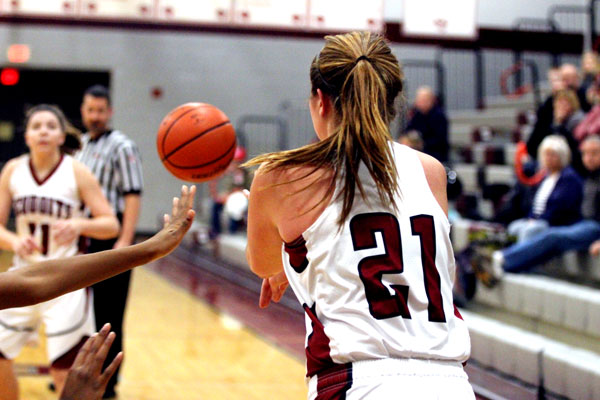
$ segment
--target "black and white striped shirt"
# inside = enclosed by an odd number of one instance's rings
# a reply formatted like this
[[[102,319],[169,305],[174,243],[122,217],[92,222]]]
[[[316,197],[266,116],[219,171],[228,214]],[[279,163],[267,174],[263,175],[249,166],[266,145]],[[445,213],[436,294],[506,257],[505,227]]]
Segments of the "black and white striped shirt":
[[[118,130],[108,131],[108,132],[93,140],[89,134],[83,134],[82,139],[82,150],[76,154],[76,158],[88,166],[99,181],[105,195],[117,214],[122,214],[124,209],[124,194],[141,194],[143,187],[143,180],[141,158],[138,148],[134,142]]]

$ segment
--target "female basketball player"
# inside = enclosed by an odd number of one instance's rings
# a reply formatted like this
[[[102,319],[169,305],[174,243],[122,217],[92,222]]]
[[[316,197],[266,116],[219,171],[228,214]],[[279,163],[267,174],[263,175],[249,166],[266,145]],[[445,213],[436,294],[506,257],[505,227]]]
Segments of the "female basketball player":
[[[172,215],[165,215],[163,229],[148,240],[132,246],[86,255],[44,261],[0,274],[0,309],[36,304],[75,290],[87,287],[92,284],[167,255],[177,247],[190,227],[195,215],[193,204],[196,187],[182,186],[181,199],[174,197]],[[101,398],[107,383],[123,359],[122,352],[102,371],[102,366],[115,337],[114,333],[110,333],[110,324],[105,324],[101,331],[89,338],[79,352],[68,374],[60,400],[88,399],[92,400]]]
[[[177,247],[190,227],[195,215],[193,204],[196,187],[182,186],[181,199],[174,197],[172,215],[165,215],[163,230],[142,243],[118,249],[80,256],[44,261],[0,274],[0,309],[30,305],[51,299],[71,291],[87,287],[92,284],[167,255]],[[106,369],[102,371],[102,366],[115,337],[114,333],[110,333],[110,324],[105,324],[101,331],[89,338],[79,352],[68,374],[60,400],[88,399],[92,400],[101,398],[107,383],[122,360],[122,353],[118,354]]]
[[[263,155],[251,160],[248,165],[262,164],[253,181],[249,202],[247,258],[253,271],[264,279],[260,303],[263,307],[280,298],[288,281],[305,310],[307,319],[307,371],[310,399],[372,399],[395,398],[444,399],[473,399],[474,395],[461,364],[468,358],[470,347],[468,331],[452,301],[452,287],[455,270],[447,217],[446,178],[444,167],[433,158],[392,141],[388,127],[395,114],[394,101],[402,89],[402,74],[397,60],[383,39],[368,32],[326,37],[326,44],[310,66],[311,93],[309,107],[315,130],[320,141],[298,149]]]
[[[60,150],[66,139],[67,122],[60,110],[50,105],[38,105],[27,112],[25,138],[30,153],[7,162],[0,175],[0,248],[15,252],[12,269],[17,269],[40,261],[71,256],[77,254],[79,234],[100,238],[114,237],[118,233],[119,225],[95,178],[87,168]],[[0,311],[0,380],[0,399],[17,399],[17,386],[10,360],[17,356],[26,343],[37,338],[38,324],[42,321],[45,325],[51,370],[56,386],[60,390],[80,342],[95,331],[93,315],[89,297],[85,290],[79,290],[44,303],[29,307]],[[16,234],[4,228],[12,206],[16,219]],[[92,218],[83,218],[81,214],[82,202],[90,209]]]

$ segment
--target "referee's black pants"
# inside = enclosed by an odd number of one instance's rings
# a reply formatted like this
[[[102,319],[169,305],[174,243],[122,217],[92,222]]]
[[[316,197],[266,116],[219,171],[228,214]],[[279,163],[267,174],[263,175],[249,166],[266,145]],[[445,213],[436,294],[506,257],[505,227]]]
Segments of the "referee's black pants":
[[[93,285],[95,318],[97,330],[100,330],[105,323],[109,322],[112,326],[111,330],[117,335],[109,351],[104,367],[106,367],[122,349],[123,337],[123,321],[128,293],[131,274],[130,270]],[[91,239],[89,245],[87,253],[92,253],[112,249],[117,239],[103,240],[99,240]],[[117,381],[120,366],[117,371],[111,378],[107,386],[107,392],[113,391]]]

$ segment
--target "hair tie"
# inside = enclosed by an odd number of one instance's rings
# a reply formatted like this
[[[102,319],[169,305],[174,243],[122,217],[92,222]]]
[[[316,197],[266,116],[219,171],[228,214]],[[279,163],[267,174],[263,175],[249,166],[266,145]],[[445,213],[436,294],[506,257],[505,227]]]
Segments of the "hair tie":
[[[359,61],[364,60],[365,60],[371,63],[372,62],[370,58],[365,55],[362,55],[358,57],[355,61],[355,66]]]

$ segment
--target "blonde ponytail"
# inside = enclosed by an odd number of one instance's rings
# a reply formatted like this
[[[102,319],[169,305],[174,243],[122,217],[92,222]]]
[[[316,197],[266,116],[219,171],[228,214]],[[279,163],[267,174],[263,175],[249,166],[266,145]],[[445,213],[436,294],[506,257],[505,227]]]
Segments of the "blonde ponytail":
[[[363,199],[368,200],[358,174],[360,164],[364,163],[375,182],[381,202],[395,208],[394,196],[398,191],[397,173],[389,143],[392,139],[389,130],[389,125],[395,115],[394,101],[402,89],[402,73],[397,60],[382,37],[366,32],[354,32],[342,35],[327,36],[325,46],[311,64],[310,76],[313,96],[320,90],[331,98],[339,123],[336,130],[326,139],[294,150],[265,154],[250,160],[245,166],[264,164],[267,171],[275,169],[306,165],[315,167],[305,177],[322,168],[331,169],[334,175],[330,185],[332,191],[336,181],[341,176],[343,188],[340,193],[343,199],[343,209],[338,222],[341,227],[351,211],[357,187]]]

